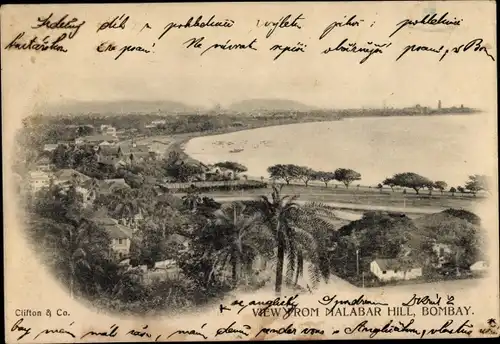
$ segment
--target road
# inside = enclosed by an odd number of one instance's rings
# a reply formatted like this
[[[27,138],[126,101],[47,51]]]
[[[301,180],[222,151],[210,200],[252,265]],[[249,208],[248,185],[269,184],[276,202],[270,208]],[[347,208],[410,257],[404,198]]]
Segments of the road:
[[[411,214],[430,214],[440,212],[444,210],[444,208],[434,208],[428,207],[424,208],[412,207],[397,207],[387,206],[365,205],[345,203],[333,202],[323,202],[321,203],[338,209],[339,210],[346,210],[369,211],[380,211],[399,212]],[[224,202],[245,201],[252,200],[256,200],[258,197],[238,196],[227,196],[229,197],[221,196],[212,196],[215,201],[223,203]],[[307,203],[307,201],[302,201],[298,200],[297,203],[302,204]]]

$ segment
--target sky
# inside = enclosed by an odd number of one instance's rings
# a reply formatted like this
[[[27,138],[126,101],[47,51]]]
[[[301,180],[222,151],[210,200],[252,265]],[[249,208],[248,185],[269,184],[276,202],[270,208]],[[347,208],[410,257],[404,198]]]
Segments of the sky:
[[[396,58],[407,44],[453,47],[479,37],[484,39],[492,54],[496,54],[494,5],[485,2],[424,5],[409,3],[318,3],[314,5],[297,3],[287,5],[271,4],[186,4],[107,6],[68,6],[66,12],[46,6],[42,9],[26,7],[21,14],[7,11],[2,12],[2,46],[6,45],[20,32],[25,31],[28,38],[36,34],[61,34],[61,30],[34,30],[29,28],[37,23],[36,18],[54,12],[54,19],[66,13],[86,22],[74,38],[65,42],[69,53],[31,53],[27,51],[2,51],[4,88],[7,100],[23,118],[32,107],[74,100],[86,101],[101,100],[111,101],[128,100],[170,100],[209,107],[219,104],[225,106],[244,99],[263,98],[290,99],[314,106],[330,108],[393,107],[420,105],[436,107],[439,99],[444,106],[463,105],[491,109],[495,107],[496,64],[481,51],[449,55],[441,63],[437,54],[426,52],[411,53],[395,63]],[[422,18],[430,8],[440,13],[450,12],[449,16],[464,19],[459,27],[422,29],[403,29],[391,38],[387,38],[401,20]],[[364,46],[368,41],[393,44],[384,54],[371,56],[364,64],[358,64],[364,55],[348,53],[319,54],[322,50],[340,43],[345,38]],[[245,44],[256,38],[259,51],[210,51],[202,56],[194,49],[187,49],[181,44],[190,38],[203,36],[208,44],[231,42]],[[206,20],[213,14],[217,20],[231,19],[236,22],[232,28],[206,28],[172,29],[159,41],[159,36],[169,22],[185,23],[189,17],[203,15]],[[268,29],[256,26],[256,21],[277,20],[290,13],[294,19],[300,12],[305,19],[300,21],[302,29],[291,28],[277,29],[270,38],[265,38]],[[151,49],[151,53],[128,52],[115,61],[116,52],[97,53],[96,47],[102,41],[113,41],[119,46],[130,44]],[[317,40],[325,27],[334,21],[342,21],[354,14],[364,21],[356,28],[337,27],[323,40]],[[129,15],[125,30],[106,30],[95,33],[100,22],[123,14]],[[305,53],[286,53],[274,62],[275,53],[268,50],[275,44],[295,45],[298,41],[307,45]],[[140,31],[147,22],[152,28]]]

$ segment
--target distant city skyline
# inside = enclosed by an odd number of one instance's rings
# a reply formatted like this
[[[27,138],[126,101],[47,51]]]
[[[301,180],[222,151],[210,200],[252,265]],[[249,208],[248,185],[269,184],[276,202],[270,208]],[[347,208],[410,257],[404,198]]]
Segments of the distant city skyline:
[[[274,101],[278,100],[283,101],[288,101],[309,107],[316,110],[334,110],[367,109],[398,109],[418,107],[433,109],[443,109],[456,107],[477,108],[466,103],[448,104],[443,104],[441,100],[436,100],[434,103],[430,102],[420,103],[414,102],[397,106],[386,101],[382,101],[380,105],[364,105],[348,107],[330,107],[326,106],[320,107],[316,105],[304,102],[294,99],[263,98],[251,99],[243,99],[227,104],[216,102],[211,103],[204,106],[199,104],[181,102],[169,99],[135,100],[130,99],[101,101],[97,101],[96,106],[99,102],[112,103],[120,103],[121,101],[150,103],[173,102],[177,102],[193,108],[197,108],[201,111],[212,111],[216,110],[225,111],[230,110],[231,106],[245,100],[268,101]],[[40,110],[49,112],[60,110],[64,111],[64,106],[73,105],[76,107],[80,104],[91,104],[93,101],[66,100],[60,103],[55,103],[40,107]],[[127,106],[125,105],[122,111],[127,112]]]

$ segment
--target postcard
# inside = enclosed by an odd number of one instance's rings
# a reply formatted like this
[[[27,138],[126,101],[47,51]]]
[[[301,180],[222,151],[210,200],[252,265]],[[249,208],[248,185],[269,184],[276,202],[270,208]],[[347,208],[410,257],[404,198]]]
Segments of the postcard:
[[[500,334],[496,47],[496,3],[491,1],[392,1],[388,2],[319,2],[8,5],[1,8],[2,126],[5,301],[6,343],[45,343],[286,340],[484,338]]]

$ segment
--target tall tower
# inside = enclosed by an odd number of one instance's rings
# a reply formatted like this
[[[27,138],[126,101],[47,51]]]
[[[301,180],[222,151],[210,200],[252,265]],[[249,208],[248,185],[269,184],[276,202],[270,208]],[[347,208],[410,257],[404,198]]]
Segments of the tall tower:
[[[438,109],[441,109],[442,105],[441,100],[439,100],[438,103]]]

